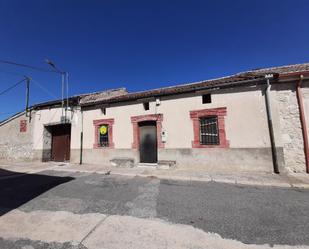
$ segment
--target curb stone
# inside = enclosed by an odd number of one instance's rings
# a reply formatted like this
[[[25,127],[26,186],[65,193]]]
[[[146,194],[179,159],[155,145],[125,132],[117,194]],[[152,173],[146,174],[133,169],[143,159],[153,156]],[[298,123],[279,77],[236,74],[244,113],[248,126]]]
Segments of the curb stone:
[[[287,182],[278,183],[266,182],[250,181],[246,180],[228,179],[224,179],[224,177],[223,177],[219,179],[210,175],[207,177],[184,176],[182,176],[153,174],[133,173],[135,172],[130,173],[124,172],[115,172],[111,171],[109,175],[116,175],[134,177],[138,176],[139,177],[156,177],[160,179],[171,180],[188,181],[207,182],[211,182],[226,183],[233,184],[237,185],[238,184],[254,186],[258,186],[279,187],[296,188],[309,189],[309,184],[301,183],[294,183],[294,184],[289,181]],[[111,170],[101,171],[79,170],[69,169],[65,169],[61,168],[63,169],[54,169],[60,171],[79,172],[90,173],[105,174]]]
[[[49,170],[66,172],[87,173],[91,173],[116,175],[134,177],[156,177],[160,179],[171,180],[187,181],[206,182],[213,182],[235,184],[235,185],[239,184],[243,185],[260,186],[296,188],[303,189],[309,189],[309,184],[305,183],[294,176],[289,176],[281,175],[282,182],[273,182],[268,180],[262,179],[261,181],[255,180],[255,179],[251,181],[247,179],[242,179],[238,177],[233,177],[229,175],[224,176],[212,174],[195,176],[183,176],[158,174],[151,172],[118,172],[111,169],[99,170],[76,169],[60,167],[53,165],[42,169],[35,169],[24,172],[17,173],[16,175],[11,175],[0,177],[0,180],[5,179],[20,177],[26,174],[35,174],[44,171]],[[7,167],[4,168],[7,169]]]

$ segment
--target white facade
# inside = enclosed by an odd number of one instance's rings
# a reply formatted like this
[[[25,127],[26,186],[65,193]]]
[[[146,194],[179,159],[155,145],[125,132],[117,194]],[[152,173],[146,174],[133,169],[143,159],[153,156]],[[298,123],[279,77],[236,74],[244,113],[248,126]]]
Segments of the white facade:
[[[71,138],[71,162],[78,163],[80,159],[80,134],[83,129],[83,163],[110,164],[110,160],[120,158],[132,158],[135,163],[139,163],[139,150],[132,149],[133,137],[133,129],[131,117],[140,115],[163,114],[162,129],[166,134],[166,140],[164,144],[164,149],[159,149],[158,159],[176,161],[177,166],[185,168],[192,167],[192,163],[197,168],[207,168],[211,170],[223,170],[227,168],[234,170],[253,170],[272,171],[269,134],[264,97],[263,92],[260,88],[256,89],[247,88],[239,89],[240,88],[211,93],[212,103],[203,104],[201,95],[187,94],[160,98],[160,105],[157,106],[155,100],[151,101],[149,110],[144,110],[142,102],[119,103],[106,108],[106,115],[98,108],[85,110],[81,113],[79,108],[74,110],[71,114],[72,125]],[[190,111],[218,108],[219,107],[226,107],[225,128],[227,140],[229,141],[229,148],[192,148],[193,134],[193,125],[190,115]],[[43,130],[45,125],[59,122],[61,117],[61,111],[58,107],[36,111],[35,118],[34,149],[40,152],[43,148]],[[93,120],[114,119],[113,136],[114,148],[94,148],[95,138],[95,128]],[[278,113],[274,108],[275,123],[275,131],[279,128]],[[280,136],[278,136],[277,148],[282,146]]]
[[[156,105],[156,99],[125,102],[120,102],[107,106],[105,115],[100,107],[84,108],[74,107],[68,111],[71,127],[70,162],[79,163],[82,155],[82,163],[106,164],[110,165],[112,160],[123,159],[132,160],[136,166],[140,161],[140,149],[131,147],[134,141],[134,130],[131,117],[158,114],[162,115],[162,129],[165,133],[164,148],[158,148],[158,161],[176,161],[176,167],[183,168],[191,168],[221,171],[227,170],[262,171],[273,172],[273,166],[270,140],[265,101],[265,87],[241,87],[212,91],[211,95],[212,103],[202,104],[202,92],[193,94],[185,94],[160,97],[160,104]],[[276,146],[281,171],[305,172],[305,159],[303,143],[302,128],[300,122],[298,105],[295,90],[295,83],[280,84],[272,87],[271,96],[271,105]],[[190,111],[210,110],[215,108],[226,108],[226,115],[224,119],[225,133],[228,143],[228,147],[200,148],[193,147],[194,133],[193,121],[190,115]],[[35,160],[42,160],[45,151],[50,149],[51,140],[46,132],[46,127],[60,124],[62,113],[61,108],[48,107],[35,110],[31,112],[31,143],[33,152],[30,156]],[[112,139],[114,144],[114,148],[95,148],[96,136],[94,120],[113,119],[113,126]],[[309,89],[307,83],[304,83],[302,88],[307,122],[309,117]],[[149,110],[144,110],[143,101],[149,101]],[[83,132],[83,145],[81,151],[81,132]],[[1,126],[0,131],[8,130],[7,126]]]

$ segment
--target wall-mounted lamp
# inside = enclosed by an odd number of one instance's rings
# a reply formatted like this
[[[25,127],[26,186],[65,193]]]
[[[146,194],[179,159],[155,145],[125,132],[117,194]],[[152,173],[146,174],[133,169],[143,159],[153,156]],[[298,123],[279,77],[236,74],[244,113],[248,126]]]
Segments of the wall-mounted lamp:
[[[160,99],[158,97],[156,100],[156,106],[159,106],[161,103]]]

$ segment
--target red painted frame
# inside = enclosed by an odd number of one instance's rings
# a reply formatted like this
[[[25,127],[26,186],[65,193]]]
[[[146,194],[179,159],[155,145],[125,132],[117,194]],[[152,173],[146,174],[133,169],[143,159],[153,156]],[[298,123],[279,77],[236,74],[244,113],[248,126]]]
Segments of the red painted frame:
[[[139,149],[139,129],[138,124],[139,122],[148,121],[156,121],[157,134],[157,138],[158,148],[164,148],[164,143],[162,142],[161,135],[162,128],[163,114],[148,114],[150,115],[145,115],[135,116],[131,117],[131,122],[133,126],[133,138],[132,149]]]
[[[227,108],[225,107],[220,107],[222,108],[217,108],[198,110],[190,111],[190,118],[192,119],[193,123],[194,139],[192,142],[192,148],[229,148],[229,142],[226,138],[225,125],[225,118],[224,118],[227,114]],[[202,117],[207,117],[207,116],[211,117],[212,116],[217,116],[218,120],[219,138],[220,145],[204,145],[200,144],[200,124],[199,119]]]
[[[27,132],[27,120],[20,120],[20,132],[22,133],[23,132]]]
[[[109,148],[114,148],[113,135],[113,131],[114,119],[100,119],[98,120],[94,120],[93,123],[95,130],[95,143],[93,144],[93,148],[98,149],[98,148],[102,149]],[[99,145],[99,127],[102,125],[108,125],[108,147],[103,147]]]

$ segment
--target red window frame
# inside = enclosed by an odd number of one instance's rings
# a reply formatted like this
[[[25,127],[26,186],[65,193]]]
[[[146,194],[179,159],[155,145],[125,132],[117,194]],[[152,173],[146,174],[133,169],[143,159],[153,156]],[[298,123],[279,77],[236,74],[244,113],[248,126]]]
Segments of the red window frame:
[[[94,120],[93,123],[95,131],[95,143],[93,144],[93,148],[98,149],[98,148],[102,149],[107,148],[114,148],[113,135],[113,131],[114,119],[100,119],[98,120]],[[108,127],[108,145],[107,147],[103,147],[99,145],[99,129],[101,125],[107,125]]]
[[[192,148],[229,148],[229,142],[226,137],[225,126],[225,117],[227,114],[227,108],[225,107],[222,107],[218,108],[206,109],[190,111],[190,117],[193,123],[194,140],[192,142]],[[212,116],[216,116],[218,120],[219,140],[219,144],[217,145],[202,145],[200,142],[200,118],[205,117],[214,117]]]

